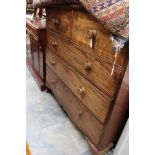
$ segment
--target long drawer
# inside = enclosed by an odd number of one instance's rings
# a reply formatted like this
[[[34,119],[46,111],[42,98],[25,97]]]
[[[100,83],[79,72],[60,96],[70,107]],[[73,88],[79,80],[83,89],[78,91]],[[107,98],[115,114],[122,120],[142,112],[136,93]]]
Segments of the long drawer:
[[[50,48],[54,52],[58,55],[69,64],[73,66],[84,76],[94,84],[100,89],[108,95],[110,96],[108,97],[113,97],[114,94],[117,87],[118,82],[120,78],[121,73],[121,69],[119,67],[115,66],[115,68],[114,72],[112,76],[109,74],[111,74],[112,64],[105,61],[104,61],[93,54],[88,53],[84,51],[79,50],[77,46],[67,43],[69,42],[65,40],[57,35],[53,34],[55,33],[48,32],[47,39],[47,44]]]
[[[110,33],[105,29],[103,25],[99,22],[92,16],[90,14],[78,11],[74,11],[74,15],[72,33],[72,38],[71,40],[82,47],[84,47],[95,53],[103,58],[108,60],[112,62],[114,61],[114,53],[112,49],[112,42],[110,39]],[[120,66],[123,66],[124,62],[125,61],[127,52],[128,52],[126,48],[123,48],[121,52],[119,54],[117,58],[116,64]],[[92,48],[90,48],[90,41],[92,37],[93,39],[92,44]],[[86,24],[83,24],[84,23]]]
[[[71,90],[88,108],[101,122],[104,122],[105,119],[111,103],[111,99],[110,99],[98,89],[87,80],[83,77],[71,67],[64,63],[65,62],[53,53],[48,50],[46,52],[46,62],[50,67],[58,76]]]
[[[70,117],[73,122],[81,129],[86,136],[88,136],[91,141],[96,145],[98,144],[103,128],[103,125],[89,112],[88,112],[86,107],[82,105],[82,104],[79,100],[70,90],[56,75],[50,68],[47,64],[46,66],[46,72],[47,70],[46,79],[48,84],[52,90],[55,96],[64,109]]]

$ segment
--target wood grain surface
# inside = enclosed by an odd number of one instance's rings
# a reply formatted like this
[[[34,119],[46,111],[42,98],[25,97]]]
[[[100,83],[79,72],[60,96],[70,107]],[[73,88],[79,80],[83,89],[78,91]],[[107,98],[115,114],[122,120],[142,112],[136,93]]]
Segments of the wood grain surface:
[[[73,29],[72,32],[72,40],[76,42],[78,45],[83,46],[89,49],[89,51],[91,51],[95,53],[101,57],[110,61],[113,62],[114,58],[114,53],[112,49],[112,42],[110,39],[110,33],[106,30],[102,24],[97,21],[94,17],[87,13],[80,12],[78,11],[74,11]],[[126,48],[124,48],[118,56],[116,63],[117,65],[121,66],[124,64],[125,56],[127,53],[128,52]],[[89,30],[94,30],[96,31],[96,35],[94,37],[94,45],[93,49],[91,48],[90,47],[90,43]]]
[[[69,38],[71,35],[72,19],[72,15],[73,17],[72,11],[62,10],[56,9],[52,8],[54,9],[49,9],[45,10],[47,11],[47,29],[50,29],[55,32],[61,35],[65,36]]]
[[[57,56],[49,50],[46,50],[46,55],[47,53],[46,59],[46,63],[49,64],[50,67],[57,75],[72,91],[88,108],[101,122],[104,122],[107,112],[108,112],[111,100],[112,99],[110,99],[98,89],[83,77],[69,66],[65,63]],[[55,62],[55,65],[51,64],[51,62]],[[80,91],[83,89],[85,91]]]
[[[48,73],[47,76],[47,81],[55,96],[63,108],[67,113],[73,122],[82,130],[84,134],[88,136],[91,141],[92,141],[96,147],[99,142],[102,130],[103,130],[103,126],[95,117],[92,113],[90,113],[80,100],[74,95],[71,91],[56,75],[50,68],[47,64],[46,66],[46,69]]]
[[[114,94],[117,87],[118,82],[121,76],[121,70],[119,67],[115,66],[115,68],[113,76],[109,75],[111,74],[112,63],[108,63],[108,62],[101,59],[92,53],[88,53],[79,49],[78,47],[72,44],[55,34],[48,31],[47,40],[47,46],[54,52],[59,56],[66,62],[71,65],[86,78],[97,87],[102,91],[108,96],[112,98]],[[86,65],[90,64],[90,68]],[[53,44],[56,43],[56,45]]]
[[[111,147],[111,144],[115,143],[118,136],[125,118],[124,116],[127,112],[127,104],[123,102],[128,100],[127,96],[128,92],[124,88],[122,81],[128,61],[128,46],[124,47],[117,57],[113,76],[110,76],[115,54],[112,48],[112,43],[110,39],[110,34],[101,23],[100,23],[83,8],[75,5],[53,5],[46,7],[47,15],[47,36],[46,59],[46,84],[53,92],[61,105],[67,113],[72,121],[78,126],[89,139],[92,144],[93,148],[92,152],[97,155],[101,154]]]

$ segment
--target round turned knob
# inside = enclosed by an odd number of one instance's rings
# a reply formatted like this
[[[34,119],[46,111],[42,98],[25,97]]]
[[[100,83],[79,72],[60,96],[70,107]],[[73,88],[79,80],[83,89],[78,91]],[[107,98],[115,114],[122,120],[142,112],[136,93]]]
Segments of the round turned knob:
[[[55,61],[54,60],[49,63],[53,66],[54,64],[55,66]]]
[[[53,18],[52,21],[54,24],[58,24],[59,22],[60,21],[56,18]]]
[[[89,70],[90,72],[91,68],[91,62],[84,62],[84,69],[88,71]]]
[[[88,31],[88,37],[91,38],[96,36],[96,30],[92,29],[94,30],[90,29]]]
[[[80,95],[84,95],[85,91],[85,88],[84,87],[80,87],[79,90]]]
[[[83,114],[81,110],[78,110],[77,113],[78,116],[81,116]]]
[[[59,22],[59,20],[57,19],[55,19],[55,24],[58,24]]]
[[[55,84],[57,82],[55,80],[51,80],[51,84]]]
[[[93,35],[93,33],[91,29],[89,30],[88,31],[88,36],[90,39]]]
[[[52,46],[56,47],[57,46],[57,42],[55,41],[53,41],[52,44]]]

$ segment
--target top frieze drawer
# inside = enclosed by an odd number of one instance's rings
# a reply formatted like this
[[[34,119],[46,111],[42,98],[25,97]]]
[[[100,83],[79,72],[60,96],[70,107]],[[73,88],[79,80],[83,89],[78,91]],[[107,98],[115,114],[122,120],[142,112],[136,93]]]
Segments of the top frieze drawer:
[[[113,63],[114,59],[115,52],[113,51],[112,42],[110,38],[110,33],[109,31],[105,29],[105,27],[90,14],[85,12],[75,11],[74,10],[74,15],[72,32],[72,36],[71,40],[82,48],[82,47],[87,50],[94,53],[104,59],[112,63]],[[126,59],[127,51],[128,53],[127,48],[123,48],[121,52],[118,54],[116,64],[117,65],[122,67],[123,66]]]
[[[64,10],[54,9],[56,8],[48,9],[49,8],[46,9],[47,15],[47,29],[49,29],[62,36],[64,36],[68,38],[72,37],[71,36],[71,28],[73,16],[73,14],[71,10]]]

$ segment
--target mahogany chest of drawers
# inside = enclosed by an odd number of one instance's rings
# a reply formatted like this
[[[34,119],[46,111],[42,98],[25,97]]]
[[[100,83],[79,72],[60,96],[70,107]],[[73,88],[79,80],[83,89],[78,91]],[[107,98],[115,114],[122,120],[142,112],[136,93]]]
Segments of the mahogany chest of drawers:
[[[123,81],[124,73],[127,78],[127,73],[125,74],[128,62],[128,47],[123,48],[119,55],[118,55],[113,75],[111,77],[111,71],[114,58],[114,53],[112,50],[112,43],[110,39],[110,33],[93,17],[79,5],[52,5],[46,7],[46,11],[47,19],[46,18],[47,34],[46,59],[46,85],[53,93],[72,121],[77,125],[90,141],[96,150],[100,151],[106,148],[116,141],[121,127],[128,110],[128,89],[127,80]],[[92,46],[90,46],[90,40],[93,34]],[[123,98],[122,93],[125,97]]]
[[[26,32],[27,42],[26,59],[27,65],[35,79],[37,83],[41,90],[44,90],[45,88],[45,55],[46,37],[46,20],[44,19],[39,19],[35,20],[35,18],[32,22],[28,17],[26,20]]]

